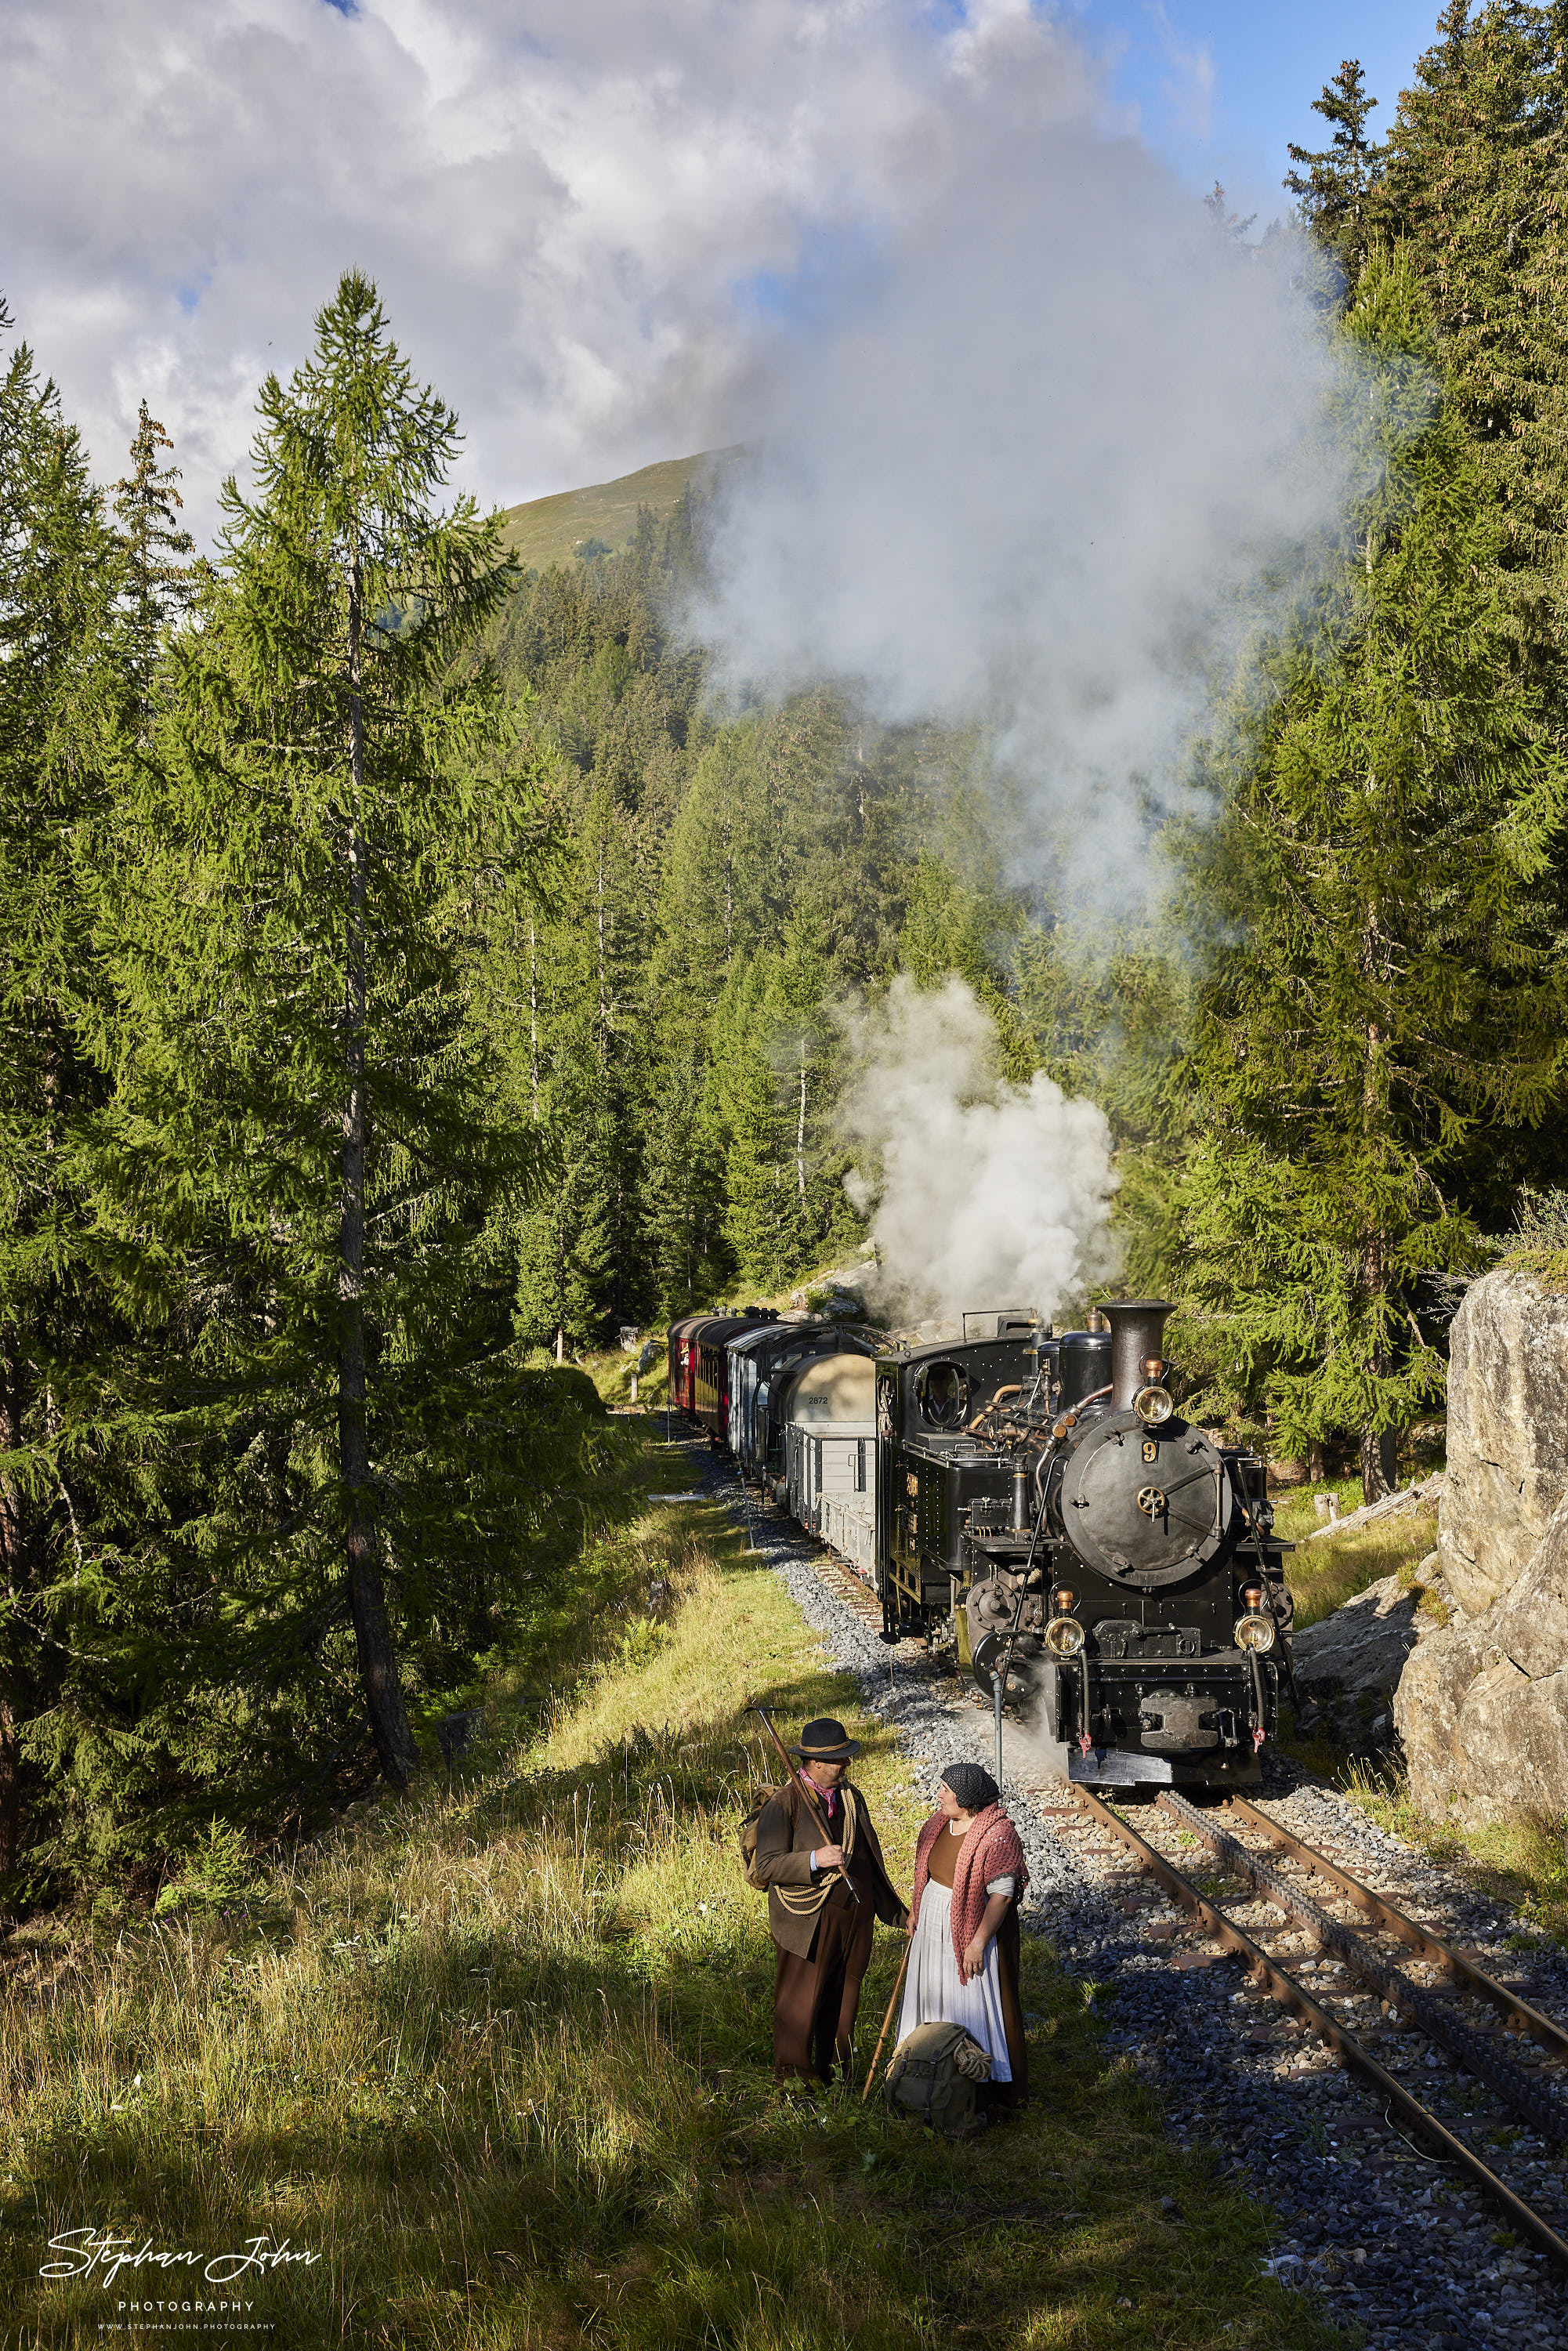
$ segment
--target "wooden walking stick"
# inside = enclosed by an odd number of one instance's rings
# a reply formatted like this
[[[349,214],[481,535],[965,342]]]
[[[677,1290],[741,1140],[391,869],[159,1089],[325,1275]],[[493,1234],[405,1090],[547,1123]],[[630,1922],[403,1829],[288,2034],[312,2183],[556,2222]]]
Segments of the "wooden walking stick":
[[[884,2018],[883,2023],[862,2090],[862,2104],[869,2095],[904,1980],[913,1942],[913,1934],[906,1938],[904,1950]]]
[[[758,1704],[754,1709],[758,1713],[785,1767],[788,1777],[786,1784],[792,1781],[800,1784],[809,1814],[825,1847],[840,1843],[831,1834],[805,1787],[804,1775],[798,1773],[765,1709]],[[860,1898],[845,1864],[841,1870],[843,1880],[858,1906]]]

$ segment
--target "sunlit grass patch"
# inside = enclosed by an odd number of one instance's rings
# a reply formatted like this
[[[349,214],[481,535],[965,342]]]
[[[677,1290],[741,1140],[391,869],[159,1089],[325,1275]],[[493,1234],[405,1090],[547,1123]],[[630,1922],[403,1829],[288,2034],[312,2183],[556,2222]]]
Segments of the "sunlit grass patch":
[[[707,2342],[757,2351],[964,2343],[1070,2346],[1327,2344],[1317,2318],[1257,2273],[1267,2226],[1251,2195],[1175,2150],[1127,2061],[1106,2062],[1092,2007],[1038,1936],[1024,1938],[1036,2094],[1029,2112],[964,2147],[936,2141],[841,2090],[804,2105],[775,2093],[768,2057],[773,1956],[763,1902],[739,1878],[736,1826],[765,1761],[749,1708],[760,1698],[787,1729],[815,1712],[851,1719],[865,1749],[856,1768],[905,1886],[922,1804],[887,1728],[864,1718],[779,1583],[748,1557],[712,1505],[658,1506],[583,1564],[583,1614],[556,1652],[517,1660],[514,1678],[542,1708],[491,1708],[498,1729],[467,1769],[341,1825],[257,1889],[247,1917],[194,1906],[99,1946],[36,1938],[0,2008],[0,2190],[5,2219],[0,2343],[96,2344],[106,2297],[97,2283],[39,2280],[49,2237],[90,2224],[162,2249],[217,2252],[262,2235],[319,2257],[248,2287],[276,2346],[607,2346],[610,2351],[666,2351]],[[862,2046],[875,2037],[901,1947],[882,1935],[862,2011]]]
[[[1298,1543],[1285,1561],[1286,1580],[1296,1599],[1296,1625],[1302,1629],[1323,1619],[1349,1599],[1387,1575],[1412,1574],[1416,1564],[1436,1546],[1437,1512],[1423,1510],[1312,1541],[1286,1535]]]

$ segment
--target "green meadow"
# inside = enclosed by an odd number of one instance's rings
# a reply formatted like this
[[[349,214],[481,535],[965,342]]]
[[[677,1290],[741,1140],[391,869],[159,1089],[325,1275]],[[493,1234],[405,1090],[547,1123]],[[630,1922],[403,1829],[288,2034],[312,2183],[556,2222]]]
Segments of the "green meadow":
[[[852,1720],[865,1748],[857,1770],[904,1883],[923,1809],[886,1728],[863,1719],[787,1595],[711,1505],[643,1505],[584,1566],[597,1605],[570,1646],[523,1658],[489,1697],[490,1740],[462,1768],[340,1821],[319,1842],[163,1917],[106,1928],[39,1920],[15,1947],[0,2020],[4,2346],[95,2345],[117,2301],[244,2294],[279,2351],[350,2344],[804,2351],[814,2346],[1310,2346],[1333,2339],[1307,2307],[1260,2276],[1268,2217],[1244,2189],[1166,2140],[1157,2100],[1103,2043],[1092,1990],[1057,1968],[1046,1938],[1025,1938],[1034,2102],[973,2144],[938,2142],[841,2087],[813,2102],[777,2091],[768,2063],[772,1958],[764,1906],[739,1876],[735,1830],[764,1763],[747,1708],[760,1699],[786,1724],[828,1710]],[[42,2279],[51,2239],[91,2226],[139,2248],[222,2255],[260,2238],[312,2257],[226,2287],[189,2283],[190,2271]],[[882,1936],[862,2011],[868,2052],[891,1988],[899,1945]],[[684,1457],[649,1448],[653,1480],[680,1486]]]

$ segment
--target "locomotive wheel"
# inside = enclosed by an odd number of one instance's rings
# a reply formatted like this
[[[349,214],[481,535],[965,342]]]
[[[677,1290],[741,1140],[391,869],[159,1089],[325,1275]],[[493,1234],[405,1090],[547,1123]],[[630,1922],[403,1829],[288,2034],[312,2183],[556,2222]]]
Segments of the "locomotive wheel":
[[[1009,1633],[1006,1627],[988,1632],[973,1646],[971,1670],[976,1683],[988,1701],[994,1702],[995,1684],[1009,1647]],[[1035,1697],[1032,1651],[1035,1645],[1031,1642],[1027,1649],[1022,1636],[1013,1644],[1005,1698],[1023,1715],[1031,1710]]]

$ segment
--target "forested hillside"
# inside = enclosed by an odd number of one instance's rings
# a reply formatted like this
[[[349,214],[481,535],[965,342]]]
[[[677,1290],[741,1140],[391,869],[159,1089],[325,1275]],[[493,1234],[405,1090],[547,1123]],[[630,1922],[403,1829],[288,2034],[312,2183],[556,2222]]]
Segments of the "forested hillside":
[[[1561,158],[1568,120],[1568,16],[1499,3],[1448,10],[1380,143],[1358,67],[1347,63],[1319,102],[1332,135],[1292,178],[1310,246],[1299,266],[1354,374],[1322,431],[1361,486],[1332,555],[1271,592],[1189,761],[1203,795],[1155,843],[1172,882],[1158,904],[1111,917],[1019,868],[1020,804],[985,726],[886,728],[827,685],[736,706],[679,622],[708,560],[706,489],[641,519],[629,546],[519,570],[497,518],[446,500],[456,421],[402,363],[373,287],[346,277],[296,378],[262,386],[250,485],[230,490],[224,541],[200,559],[180,528],[175,455],[147,411],[123,480],[98,486],[39,358],[13,336],[0,394],[0,1887],[25,1900],[115,1872],[152,1892],[193,1838],[295,1823],[376,1769],[398,1783],[529,1621],[562,1604],[584,1525],[614,1507],[615,1438],[570,1359],[716,1296],[779,1287],[867,1237],[844,1186],[845,1003],[961,973],[993,1015],[998,1082],[1045,1071],[1112,1119],[1127,1280],[1173,1295],[1190,1405],[1286,1454],[1357,1458],[1370,1496],[1396,1474],[1403,1434],[1441,1406],[1448,1304],[1525,1209],[1539,1231],[1563,1186],[1568,269]],[[1237,270],[1278,264],[1232,232],[1222,199],[1211,210]]]

